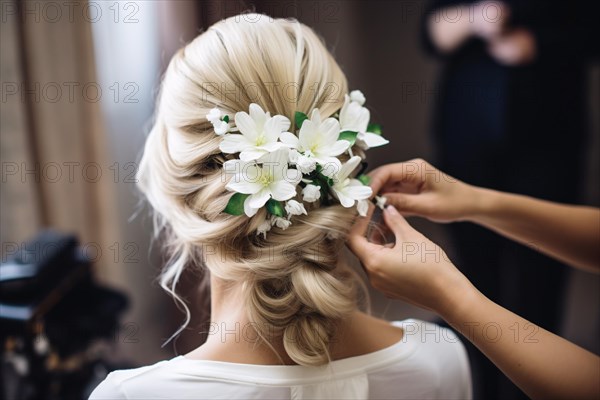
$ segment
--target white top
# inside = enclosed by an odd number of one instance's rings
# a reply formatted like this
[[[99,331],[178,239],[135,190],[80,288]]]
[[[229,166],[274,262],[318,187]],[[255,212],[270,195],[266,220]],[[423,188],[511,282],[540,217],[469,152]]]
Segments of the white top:
[[[452,331],[427,322],[411,319],[391,323],[404,329],[403,338],[394,345],[368,354],[336,360],[323,367],[308,367],[297,365],[257,365],[190,359],[180,356],[151,365],[135,369],[114,371],[90,395],[90,400],[111,399],[441,399],[472,399],[471,379],[467,354],[462,344]]]

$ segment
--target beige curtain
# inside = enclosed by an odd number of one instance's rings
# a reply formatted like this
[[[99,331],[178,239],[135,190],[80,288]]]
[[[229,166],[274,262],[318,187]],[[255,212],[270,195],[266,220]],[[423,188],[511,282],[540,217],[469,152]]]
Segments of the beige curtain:
[[[113,181],[114,173],[107,156],[106,142],[101,120],[100,97],[110,95],[109,88],[100,88],[95,77],[94,58],[90,22],[82,11],[86,6],[86,1],[78,2],[71,15],[62,7],[60,16],[42,1],[11,1],[3,2],[1,64],[2,78],[1,139],[2,175],[1,217],[3,258],[10,256],[14,244],[20,245],[42,228],[47,227],[76,234],[92,256],[99,254],[105,260],[112,244],[120,241]],[[117,283],[121,280],[118,265],[106,261],[98,273],[101,277]]]

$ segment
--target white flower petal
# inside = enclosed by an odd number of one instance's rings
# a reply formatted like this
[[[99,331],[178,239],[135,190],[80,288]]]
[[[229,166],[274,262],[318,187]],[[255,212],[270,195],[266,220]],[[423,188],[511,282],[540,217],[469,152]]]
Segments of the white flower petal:
[[[360,163],[362,159],[358,156],[353,156],[355,157],[350,158],[341,168],[337,176],[337,180],[342,181],[346,179],[356,168]]]
[[[350,208],[351,207],[355,204],[355,200],[349,196],[346,195],[343,190],[339,190],[334,187],[332,189],[334,193],[339,200],[342,206],[346,208]]]
[[[366,132],[359,132],[357,138],[359,140],[365,143],[367,147],[366,149],[370,148],[377,147],[388,144],[390,142],[384,138],[380,135],[374,133]]]
[[[351,101],[359,103],[362,107],[366,101],[366,99],[363,93],[359,90],[355,90],[350,93],[350,99]]]
[[[335,142],[326,148],[325,150],[319,149],[320,150],[318,154],[320,156],[321,154],[328,157],[334,157],[338,156],[343,153],[349,148],[350,144],[351,143],[345,140],[340,140]]]
[[[370,118],[370,111],[356,102],[350,102],[348,97],[346,97],[346,101],[340,112],[339,119],[342,131],[350,130],[351,131],[362,132],[366,131]]]
[[[259,208],[255,208],[250,206],[249,204],[250,196],[244,201],[244,210],[245,214],[249,217],[253,217],[257,212]]]
[[[317,126],[319,126],[321,123],[321,118],[320,111],[318,108],[314,108],[309,119]]]
[[[368,212],[369,204],[368,200],[361,200],[357,202],[357,210],[359,214],[359,215],[364,217],[366,216]]]
[[[300,155],[296,161],[296,165],[300,171],[304,174],[309,174],[316,169],[316,160],[313,158],[307,157],[303,155]]]
[[[300,153],[295,149],[291,149],[290,148],[288,158],[289,156],[289,162],[294,164],[297,163],[298,160],[300,156]]]
[[[270,184],[269,188],[272,194],[272,196],[275,200],[282,201],[288,200],[296,195],[296,189],[295,185],[285,181],[277,181]]]
[[[247,164],[241,160],[237,159],[232,159],[234,160],[229,160],[224,163],[223,165],[223,169],[225,173],[226,174],[239,174],[242,172],[242,168]]]
[[[342,169],[342,165],[339,159],[334,157],[327,157],[329,158],[321,159],[317,162],[323,167],[321,172],[323,175],[333,179],[340,174],[340,172]]]
[[[295,186],[302,180],[303,173],[301,170],[292,168],[286,170],[284,175],[283,178],[285,181],[290,183]]]
[[[263,131],[266,122],[268,117],[264,110],[256,103],[252,103],[249,107],[250,116],[254,122],[256,131],[257,135],[258,134]],[[237,120],[236,123],[237,126]]]
[[[213,121],[213,126],[214,130],[217,135],[221,136],[228,132],[230,128],[230,124],[224,121],[215,121],[214,123]]]
[[[283,143],[279,142],[271,142],[259,147],[259,149],[265,150],[265,152],[273,152],[285,146]]]
[[[282,132],[279,138],[281,142],[290,147],[295,149],[298,147],[299,141],[298,137],[292,133],[290,132]]]
[[[226,154],[230,154],[240,152],[252,145],[244,135],[238,134],[228,134],[223,136],[223,139],[220,144],[219,148],[222,152]]]
[[[257,235],[258,235],[262,234],[264,239],[266,239],[266,235],[269,230],[270,232],[270,230],[272,226],[271,221],[268,219],[266,219],[258,226],[257,231]]]
[[[272,142],[277,141],[280,136],[282,132],[286,131],[290,128],[291,124],[289,119],[281,115],[275,115],[275,116],[267,120],[264,126],[264,132],[267,142]]]
[[[221,117],[221,112],[218,108],[214,107],[216,108],[211,109],[209,113],[206,115],[206,119],[212,123],[214,124],[215,122],[220,121]]]
[[[241,167],[241,173],[242,179],[248,182],[259,182],[263,172],[261,168],[257,166],[254,162],[248,163],[249,162],[244,162],[240,160],[242,162]]]
[[[307,119],[303,123],[299,133],[299,143],[298,150],[303,151],[310,150],[314,145],[318,143],[319,137],[317,127],[312,121]]]
[[[271,216],[271,223],[279,228],[283,230],[286,230],[291,225],[291,221],[287,220],[287,219],[275,216]]]
[[[256,193],[251,195],[248,199],[249,199],[249,206],[253,208],[260,208],[264,206],[271,197],[271,192],[268,188],[264,187],[260,190],[260,191]]]
[[[253,181],[255,182],[244,180],[242,175],[235,175],[226,186],[226,189],[236,192],[246,194],[254,194],[261,191],[264,187],[259,182]]]
[[[251,147],[241,152],[239,156],[241,160],[246,161],[246,162],[256,160],[258,159],[267,153],[267,151],[259,148],[253,147]]]
[[[372,189],[368,186],[363,185],[360,181],[353,179],[343,190],[344,194],[356,200],[361,200],[368,199],[372,194]]]
[[[236,126],[239,130],[247,139],[250,143],[255,143],[259,133],[257,129],[257,125],[254,119],[250,117],[251,116],[244,112],[238,112],[235,116],[235,122]]]
[[[285,175],[288,168],[289,154],[289,150],[283,148],[276,151],[269,153],[262,157],[257,161],[263,163],[263,169],[267,170],[272,176],[274,181],[282,180]]]
[[[313,202],[319,199],[321,195],[321,190],[320,186],[309,184],[307,184],[305,188],[302,190],[303,200],[304,201],[309,202]]]
[[[359,129],[357,129],[358,132],[362,132],[366,131],[370,120],[370,112],[367,108],[363,107],[362,106],[358,114],[357,124]]]
[[[339,136],[340,130],[340,125],[338,120],[334,118],[328,118],[320,124],[319,129],[320,134],[321,138],[321,142],[323,146],[329,146],[336,142]]]
[[[376,202],[377,207],[378,207],[383,210],[385,207],[387,200],[388,199],[384,196],[375,196]]]
[[[290,200],[286,202],[285,209],[289,216],[290,215],[303,215],[301,214],[307,215],[307,212],[303,204],[295,200]]]

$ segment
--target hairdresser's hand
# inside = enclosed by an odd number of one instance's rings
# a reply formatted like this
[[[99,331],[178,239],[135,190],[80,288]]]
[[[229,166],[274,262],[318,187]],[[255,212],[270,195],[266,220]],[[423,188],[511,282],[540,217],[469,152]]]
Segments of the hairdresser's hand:
[[[461,15],[461,17],[469,20],[472,33],[477,36],[487,41],[492,39],[503,33],[509,23],[510,11],[510,7],[502,1],[488,1],[486,0],[475,3],[469,8],[467,8],[468,15]]]
[[[402,299],[437,313],[478,348],[501,370],[532,399],[561,398],[599,398],[598,375],[599,357],[539,327],[494,303],[478,292],[447,258],[441,249],[411,227],[401,215],[389,205],[384,212],[385,223],[395,232],[396,246],[389,248],[372,243],[364,238],[371,218],[358,218],[349,235],[349,246],[361,260],[373,286],[391,297]],[[527,340],[517,340],[511,335],[496,335],[492,341],[486,328],[492,322],[497,332],[518,330],[533,332],[535,344]],[[374,210],[371,204],[370,216]],[[433,257],[437,253],[440,258]]]
[[[424,217],[437,222],[448,222],[466,220],[474,213],[479,202],[479,192],[478,188],[466,184],[440,171],[422,159],[415,159],[405,162],[385,165],[376,169],[369,174],[373,193],[385,196],[388,204],[392,204],[404,215],[414,215]]]
[[[365,237],[374,207],[372,205],[367,218],[358,218],[348,237],[348,245],[361,261],[373,287],[384,293],[387,297],[401,299],[444,316],[466,304],[469,295],[478,292],[471,284],[455,267],[441,248],[410,226],[403,216],[392,206],[386,206],[384,213],[384,222],[394,234],[396,244],[392,247],[382,246],[368,241]]]
[[[528,64],[535,61],[537,49],[535,37],[531,32],[523,28],[519,28],[493,38],[488,43],[488,51],[493,58],[500,64],[508,66],[515,66]]]

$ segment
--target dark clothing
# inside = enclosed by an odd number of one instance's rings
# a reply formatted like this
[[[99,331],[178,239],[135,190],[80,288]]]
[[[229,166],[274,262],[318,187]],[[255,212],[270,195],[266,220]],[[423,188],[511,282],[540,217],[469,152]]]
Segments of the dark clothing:
[[[442,55],[432,45],[424,22],[423,36],[426,49],[444,62],[439,84],[434,125],[434,135],[438,167],[445,172],[471,184],[560,202],[575,203],[580,200],[581,181],[585,140],[586,62],[599,53],[600,32],[594,19],[598,16],[598,2],[547,1],[505,1],[511,9],[510,27],[523,27],[535,35],[538,57],[530,65],[511,67],[501,66],[487,53],[486,44],[477,38],[470,39],[452,54]],[[448,227],[458,251],[457,265],[480,290],[494,301],[553,333],[558,331],[566,272],[564,266],[523,246],[514,243],[480,227],[458,222]],[[477,349],[471,348],[476,397],[486,399],[520,397],[517,390]],[[469,1],[433,1],[431,10]]]

